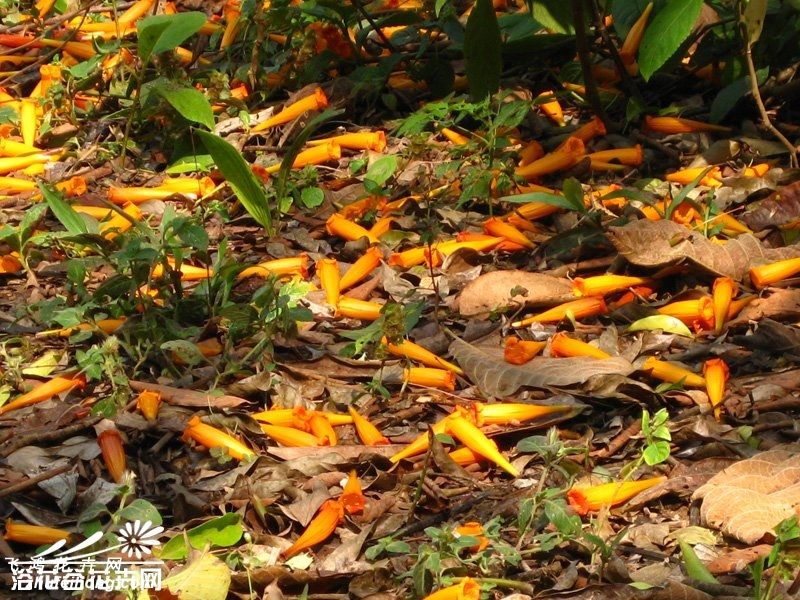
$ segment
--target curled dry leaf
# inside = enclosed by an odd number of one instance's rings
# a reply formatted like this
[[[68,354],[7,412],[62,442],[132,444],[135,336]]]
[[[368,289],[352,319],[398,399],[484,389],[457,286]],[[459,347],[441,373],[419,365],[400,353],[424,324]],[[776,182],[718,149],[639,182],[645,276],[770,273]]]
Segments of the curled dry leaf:
[[[554,305],[574,299],[571,283],[567,280],[544,274],[512,270],[502,270],[484,274],[467,284],[462,291],[457,301],[459,313],[463,316],[473,316],[490,312],[494,310],[527,306],[541,306]]]
[[[779,227],[800,219],[800,182],[795,182],[774,192],[767,198],[760,202],[752,209],[744,213],[739,219],[754,231],[760,231],[765,229]]]
[[[249,401],[236,396],[225,395],[215,396],[208,393],[145,382],[129,380],[130,388],[137,392],[144,391],[152,391],[160,393],[162,400],[172,405],[188,407],[219,408],[234,408]]]
[[[728,323],[730,327],[767,318],[777,320],[795,321],[800,319],[800,289],[776,289],[768,296],[755,299],[743,309],[736,318]]]

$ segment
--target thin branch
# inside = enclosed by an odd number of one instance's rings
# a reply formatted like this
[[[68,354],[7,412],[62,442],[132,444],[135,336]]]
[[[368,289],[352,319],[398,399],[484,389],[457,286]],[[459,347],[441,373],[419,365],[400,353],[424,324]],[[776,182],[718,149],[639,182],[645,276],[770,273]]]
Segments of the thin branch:
[[[603,123],[608,130],[610,124],[602,104],[599,94],[597,84],[592,73],[590,54],[585,23],[584,0],[571,0],[572,10],[576,33],[576,45],[581,66],[586,93],[586,97],[594,113]]]

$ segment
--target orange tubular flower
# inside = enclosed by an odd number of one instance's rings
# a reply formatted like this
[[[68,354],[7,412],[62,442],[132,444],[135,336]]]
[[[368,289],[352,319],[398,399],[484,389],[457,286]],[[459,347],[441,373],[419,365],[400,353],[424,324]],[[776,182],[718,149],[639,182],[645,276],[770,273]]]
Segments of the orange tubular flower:
[[[450,391],[455,390],[456,378],[455,373],[445,369],[422,367],[413,367],[404,370],[404,378],[407,383],[420,386],[443,389]]]
[[[310,165],[317,165],[334,160],[341,159],[341,148],[338,143],[331,141],[326,144],[312,147],[297,154],[292,165],[292,169],[298,169]],[[281,162],[266,168],[265,171],[270,174],[278,172],[281,167]]]
[[[435,592],[425,597],[424,600],[480,600],[481,591],[480,586],[476,581],[468,577],[464,577],[460,583],[449,586]]]
[[[363,494],[361,484],[354,469],[350,473],[339,500],[345,510],[349,514],[357,514],[363,512],[366,503],[366,499]]]
[[[703,132],[712,132],[729,133],[731,128],[678,117],[657,117],[645,116],[645,129],[652,132],[669,134]]]
[[[750,278],[753,284],[756,288],[760,289],[781,281],[792,277],[800,273],[800,257],[779,261],[751,268],[749,272]]]
[[[709,296],[704,296],[698,299],[678,301],[668,304],[657,309],[660,314],[668,315],[677,318],[687,325],[693,327],[697,332],[710,329],[714,326],[715,316],[713,301]]]
[[[609,274],[597,276],[585,278],[575,278],[573,281],[573,290],[576,296],[602,296],[627,289],[639,285],[650,285],[653,281],[647,278]]]
[[[396,220],[392,217],[382,217],[376,221],[370,229],[369,234],[375,238],[379,238],[388,232],[391,228],[392,223]]]
[[[39,126],[37,114],[38,103],[34,100],[28,99],[23,99],[20,104],[20,110],[19,114],[20,124],[20,133],[23,139],[23,144],[27,146],[34,146],[37,131]]]
[[[324,502],[319,511],[309,524],[307,528],[290,547],[282,552],[282,556],[287,559],[301,552],[325,541],[332,535],[338,525],[344,518],[344,508],[342,504],[339,500],[328,500]]]
[[[525,422],[545,416],[569,411],[571,407],[564,405],[540,405],[521,403],[495,403],[491,404],[475,403],[478,425],[506,425]]]
[[[141,392],[137,398],[136,407],[148,421],[152,422],[156,421],[162,400],[159,392],[146,390]]]
[[[714,326],[714,330],[716,334],[721,333],[733,298],[737,292],[737,286],[731,278],[725,277],[720,277],[714,281],[712,290],[713,294]]]
[[[292,427],[260,423],[261,430],[274,440],[283,446],[290,447],[315,447],[320,445],[319,440],[315,435]]]
[[[461,447],[449,453],[449,457],[460,466],[466,466],[485,461],[485,458],[466,447]]]
[[[7,541],[20,543],[34,546],[49,545],[61,540],[68,540],[72,534],[65,530],[40,526],[18,523],[14,523],[11,519],[7,519],[5,523],[5,532],[3,537]]]
[[[110,240],[115,238],[121,233],[130,229],[133,225],[129,219],[113,211],[108,220],[100,224],[100,232],[105,238]],[[136,205],[128,202],[122,206],[122,211],[135,221],[141,220],[143,213]]]
[[[527,341],[521,340],[514,336],[510,336],[506,341],[504,349],[504,357],[505,361],[511,364],[518,365],[526,364],[541,352],[546,345],[546,342]]]
[[[200,179],[184,178],[166,179],[159,186],[149,187],[128,187],[122,188],[110,187],[108,191],[108,198],[109,202],[120,204],[127,202],[138,204],[152,200],[164,200],[176,195],[182,195],[190,199],[195,200],[210,193],[216,186],[211,178],[205,177]]]
[[[468,144],[470,140],[467,136],[463,135],[456,131],[448,128],[442,128],[441,131],[442,135],[450,141],[453,145],[463,145]]]
[[[585,154],[585,150],[584,143],[578,138],[574,137],[570,137],[559,149],[525,166],[516,168],[515,175],[529,180],[536,179],[548,174],[558,171],[570,168],[578,163],[582,159]]]
[[[521,167],[525,166],[538,159],[544,157],[545,152],[542,146],[539,142],[534,140],[525,145],[519,152],[519,161],[518,166]]]
[[[338,442],[337,436],[330,422],[322,415],[315,411],[311,411],[309,422],[311,432],[319,441],[321,446],[335,446]]]
[[[383,256],[381,250],[377,247],[370,247],[345,273],[341,278],[339,282],[339,290],[343,291],[353,286],[361,281],[377,268]]]
[[[247,446],[234,437],[213,426],[201,422],[199,416],[193,416],[189,421],[180,440],[186,442],[191,439],[202,445],[209,449],[221,447],[227,449],[229,455],[238,460],[242,460],[248,457],[255,456],[255,453]]]
[[[58,394],[66,392],[74,388],[83,388],[86,384],[86,379],[84,375],[80,374],[57,376],[39,385],[32,390],[18,397],[7,404],[0,406],[0,415],[47,400]]]
[[[89,331],[97,328],[107,334],[112,334],[123,325],[126,320],[124,317],[120,319],[104,319],[91,323],[82,323],[76,326],[38,332],[35,337],[54,337],[67,338],[79,331]]]
[[[634,166],[640,166],[643,160],[642,146],[638,144],[633,147],[621,148],[599,151],[587,155],[594,165],[595,162],[604,163],[610,163],[617,161],[623,165]]]
[[[635,58],[642,40],[650,14],[653,8],[653,2],[650,2],[639,17],[632,26],[627,35],[619,52],[620,57],[625,65],[631,65],[635,62]]]
[[[308,146],[316,146],[325,144],[331,142],[337,143],[340,147],[353,150],[371,150],[377,152],[383,152],[387,146],[385,131],[368,131],[360,132],[348,133],[317,140],[308,141]]]
[[[403,340],[398,344],[389,343],[386,337],[383,337],[381,342],[387,346],[389,353],[397,356],[401,356],[428,366],[448,370],[460,375],[464,373],[459,367],[441,358],[432,352],[409,340]]]
[[[120,16],[118,20],[122,24],[127,25],[134,22],[145,15],[152,7],[155,1],[156,0],[138,0]]]
[[[32,165],[42,165],[51,161],[50,156],[43,154],[34,154],[36,155],[31,155],[15,157],[4,157],[0,158],[0,175],[2,175],[26,169]]]
[[[267,277],[271,275],[299,275],[304,278],[308,278],[308,264],[309,258],[306,253],[293,257],[273,260],[264,262],[252,267],[247,268],[240,272],[236,279],[241,280],[252,276]]]
[[[328,99],[323,90],[317,87],[312,94],[302,99],[287,106],[282,110],[265,121],[257,125],[251,129],[251,133],[257,133],[292,121],[306,112],[319,110],[328,106]]]
[[[195,281],[207,279],[213,275],[213,270],[205,267],[198,267],[184,263],[181,263],[179,268],[180,276],[182,281]],[[162,277],[164,274],[163,264],[158,264],[153,267],[151,274],[151,277],[155,279]],[[173,260],[169,259],[168,262],[173,270],[176,268]]]
[[[483,434],[479,428],[468,420],[460,413],[456,412],[446,418],[446,431],[452,435],[470,449],[498,465],[504,470],[514,477],[518,477],[520,473],[499,451],[495,443]]]
[[[0,139],[0,157],[25,156],[27,155],[41,153],[42,150],[34,146],[8,139]]]
[[[555,322],[562,321],[570,311],[575,319],[585,318],[605,314],[608,309],[602,297],[587,297],[565,303],[537,315],[531,316],[511,324],[512,327],[523,327],[536,322],[540,323]]]
[[[727,213],[723,213],[713,217],[710,221],[710,225],[723,225],[722,233],[729,236],[734,236],[747,233],[751,234],[754,232],[748,227],[739,221],[731,215]]]
[[[586,515],[589,511],[596,511],[605,506],[615,506],[623,503],[640,493],[666,480],[664,476],[635,481],[617,482],[591,486],[572,487],[567,494],[567,498],[570,505],[580,516]]]
[[[126,457],[122,441],[121,435],[115,427],[109,427],[98,434],[97,441],[107,469],[115,482],[121,483],[126,467]]]
[[[341,297],[337,306],[336,313],[336,317],[343,317],[371,321],[377,320],[381,315],[383,304],[346,297]]]
[[[349,241],[355,241],[366,236],[371,243],[378,243],[378,239],[367,231],[364,227],[349,220],[343,217],[339,213],[335,213],[326,221],[326,229],[329,234],[337,236]]]
[[[698,183],[710,187],[720,187],[723,185],[720,179],[721,175],[721,170],[717,167],[697,167],[685,169],[666,175],[665,179],[671,182],[686,185],[692,182],[705,171],[708,171]]]
[[[734,318],[744,308],[756,299],[758,297],[755,295],[749,295],[732,301],[729,307],[727,315],[725,320],[730,320]]]
[[[512,213],[525,219],[534,221],[559,212],[561,209],[554,205],[541,202],[531,202],[523,205],[518,208]]]
[[[225,4],[223,10],[226,22],[226,26],[220,44],[220,49],[226,49],[232,44],[238,32],[239,26],[239,19],[241,12],[238,0],[228,0]]]
[[[483,224],[483,228],[486,233],[493,236],[500,237],[512,242],[531,249],[535,247],[534,243],[529,239],[518,229],[509,223],[497,218],[489,218]]]
[[[317,261],[317,274],[320,280],[321,287],[325,291],[327,303],[332,307],[336,307],[338,303],[340,294],[340,272],[338,262],[335,258],[326,258]]]
[[[714,358],[705,361],[703,368],[703,374],[705,378],[707,395],[714,411],[715,418],[719,420],[721,415],[722,405],[725,395],[725,388],[730,375],[728,366],[721,358]]]
[[[455,528],[454,533],[456,537],[468,536],[469,537],[474,537],[478,540],[476,544],[468,548],[471,552],[479,552],[485,549],[490,544],[488,539],[484,534],[483,526],[478,522],[468,522]]]
[[[595,116],[589,123],[582,125],[579,129],[572,133],[572,137],[575,137],[581,140],[582,142],[587,143],[595,137],[606,135],[607,132],[602,120]]]
[[[653,378],[670,383],[682,383],[685,387],[706,388],[706,382],[704,378],[691,371],[672,363],[649,357],[645,362],[642,368],[643,371],[647,371]]]
[[[564,117],[563,110],[555,94],[552,90],[548,90],[541,93],[540,96],[533,102],[542,101],[538,105],[547,117],[560,126],[564,126]]]
[[[744,169],[742,175],[746,177],[763,177],[772,167],[767,163],[761,163],[763,164],[753,165]]]
[[[297,414],[297,409],[287,408],[275,408],[252,414],[252,417],[256,420],[265,422],[269,424],[283,426],[292,426],[295,421]],[[326,418],[333,425],[338,425],[353,424],[353,418],[344,414],[324,411],[312,411],[317,412]]]
[[[0,274],[10,274],[19,272],[22,268],[22,264],[18,258],[12,255],[4,255],[0,257]]]
[[[404,268],[409,268],[424,263],[429,255],[429,248],[423,246],[396,253],[397,252],[391,254],[388,260],[388,264],[392,266],[398,266]],[[434,251],[436,245],[433,245]]]
[[[494,236],[486,234],[482,234],[471,232],[459,232],[456,237],[457,242],[467,242],[495,240]],[[502,241],[493,248],[496,250],[506,252],[515,252],[523,250],[527,247],[512,241],[506,240]],[[511,216],[507,219],[511,222]]]
[[[363,218],[369,211],[383,210],[387,203],[386,198],[381,196],[368,196],[368,197],[358,200],[343,207],[338,213],[346,219],[353,220]]]
[[[488,237],[484,239],[467,241],[450,240],[433,245],[436,254],[448,256],[460,249],[465,248],[471,249],[480,252],[488,251],[498,246],[505,241],[503,237]]]
[[[390,442],[370,421],[361,415],[352,407],[347,407],[352,419],[358,436],[364,445],[371,446],[388,445]]]
[[[420,454],[428,450],[429,444],[428,432],[425,432],[416,438],[404,448],[390,458],[390,462],[397,463],[401,460]],[[445,418],[429,427],[434,435],[439,435],[445,433],[447,425]]]
[[[550,352],[553,357],[578,357],[580,356],[591,357],[598,359],[603,359],[610,358],[609,354],[589,344],[579,340],[568,337],[565,332],[558,332],[552,338],[550,344]]]

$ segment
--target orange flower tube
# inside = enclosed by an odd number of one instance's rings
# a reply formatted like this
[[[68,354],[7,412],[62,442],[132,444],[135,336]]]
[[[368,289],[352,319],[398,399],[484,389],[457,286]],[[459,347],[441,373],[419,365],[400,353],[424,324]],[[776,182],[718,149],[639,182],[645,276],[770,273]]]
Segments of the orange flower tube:
[[[480,586],[476,581],[468,577],[464,577],[460,583],[445,587],[425,597],[424,600],[480,600],[481,591]]]
[[[391,442],[366,418],[361,415],[351,406],[348,410],[353,420],[354,425],[359,438],[363,444],[369,446],[386,445]]]
[[[422,367],[413,367],[404,370],[404,378],[407,383],[419,386],[444,389],[452,392],[455,388],[456,380],[455,373],[445,369]]]
[[[730,375],[728,366],[721,358],[714,358],[705,361],[703,368],[703,374],[705,378],[707,395],[714,411],[715,418],[719,420],[721,415],[722,405],[725,395],[725,388]]]
[[[5,521],[5,532],[3,537],[7,541],[20,543],[28,545],[37,546],[48,544],[52,544],[61,540],[68,540],[72,534],[65,530],[47,527],[13,522],[10,518]]]
[[[328,106],[328,99],[323,90],[317,87],[312,94],[287,106],[282,110],[265,121],[257,125],[251,129],[251,133],[257,133],[292,121],[306,112],[319,110]]]
[[[569,411],[571,407],[564,405],[539,405],[523,403],[495,403],[489,404],[475,403],[478,425],[506,425],[525,422],[545,416]]]
[[[563,332],[558,332],[552,338],[550,344],[550,350],[551,356],[558,357],[577,357],[581,356],[602,359],[610,358],[609,354],[585,342],[569,337]]]
[[[340,272],[338,262],[335,258],[326,258],[317,261],[317,274],[320,280],[321,287],[325,291],[327,303],[332,307],[336,307],[338,303],[340,294]]]
[[[645,129],[652,132],[670,134],[704,132],[711,132],[730,133],[731,128],[678,117],[659,117],[645,116]]]
[[[767,163],[760,163],[762,164],[753,165],[744,169],[742,175],[746,177],[763,177],[772,167]]]
[[[471,232],[459,232],[456,237],[457,242],[495,240],[494,236]],[[502,241],[493,248],[499,251],[510,252],[516,252],[526,249],[523,245],[507,240]],[[512,217],[508,217],[509,223]]]
[[[708,171],[698,183],[710,187],[722,187],[722,182],[720,181],[721,173],[718,167],[707,168],[709,167],[696,167],[685,169],[666,175],[665,180],[672,182],[687,185],[692,182],[705,171]]]
[[[130,229],[133,225],[130,220],[119,214],[113,211],[107,221],[100,224],[100,232],[105,238],[110,240],[115,238],[121,233]],[[141,220],[143,213],[135,204],[128,202],[122,205],[122,211],[132,219],[136,221]]]
[[[515,171],[515,175],[527,179],[535,179],[554,172],[570,168],[578,163],[582,159],[585,154],[585,148],[583,142],[579,139],[575,137],[570,137],[559,149],[523,167],[518,167]]]
[[[249,447],[230,435],[217,428],[202,422],[198,416],[193,416],[189,421],[180,440],[186,442],[191,439],[205,447],[210,449],[215,448],[225,448],[230,456],[238,460],[241,460],[256,455]]]
[[[691,326],[698,332],[704,330],[711,329],[714,325],[715,320],[714,305],[711,297],[704,296],[698,299],[678,301],[670,303],[657,309],[659,313],[677,318],[687,325]]]
[[[366,250],[364,254],[349,268],[341,278],[339,282],[339,290],[343,291],[353,286],[363,280],[373,271],[378,267],[383,256],[381,250],[377,247],[373,246]]]
[[[308,278],[308,264],[309,258],[306,253],[302,253],[294,257],[272,260],[261,263],[255,266],[249,267],[240,272],[236,279],[241,280],[252,276],[267,277],[271,275],[299,275],[304,278]]]
[[[336,500],[328,500],[324,502],[319,511],[309,524],[307,528],[290,547],[282,552],[282,556],[287,559],[303,551],[319,544],[328,539],[333,533],[338,525],[344,518],[344,508],[340,501]]]
[[[726,320],[730,320],[734,318],[744,308],[757,298],[757,295],[749,295],[743,297],[739,299],[733,300],[730,305],[727,313]]]
[[[27,146],[34,146],[37,132],[39,126],[37,114],[38,104],[36,100],[28,99],[22,99],[20,105],[20,110],[19,114],[20,124],[20,133],[23,139],[23,144]]]
[[[423,453],[429,448],[428,432],[425,432],[416,438],[404,448],[390,458],[390,462],[397,463],[401,460]],[[431,425],[432,434],[437,435],[445,433],[447,425],[446,418],[432,425]]]
[[[490,460],[514,477],[518,477],[520,473],[499,451],[495,443],[483,434],[477,426],[465,419],[461,413],[456,412],[446,418],[446,431],[455,437],[468,448]]]
[[[585,318],[607,313],[607,307],[602,297],[587,297],[565,303],[537,315],[530,316],[520,321],[512,323],[511,327],[523,327],[536,322],[540,323],[555,322],[562,321],[570,311],[575,319]]]
[[[709,222],[712,226],[719,225],[723,225],[722,233],[731,236],[748,233],[752,235],[753,231],[748,227],[739,221],[731,215],[727,213],[722,213],[711,218]]]
[[[465,447],[461,447],[449,453],[449,457],[460,466],[467,466],[485,461],[486,459],[480,455]]]
[[[252,414],[252,417],[256,420],[265,422],[269,424],[284,426],[292,426],[297,416],[297,408],[275,408]],[[309,411],[302,409],[306,412],[317,412],[326,418],[333,425],[341,425],[354,423],[352,417],[339,413],[333,413],[325,411]]]
[[[0,158],[0,175],[6,174],[26,169],[32,165],[42,165],[51,161],[50,156],[43,154],[37,154],[35,155],[31,155],[15,157],[4,157]]]
[[[465,241],[451,240],[439,243],[433,246],[435,253],[440,253],[446,257],[460,249],[466,248],[481,252],[488,251],[498,246],[505,241],[503,237],[488,237],[484,239]]]
[[[454,145],[464,145],[470,142],[470,138],[454,130],[447,128],[442,128],[441,132],[444,137]]]
[[[800,273],[800,257],[779,261],[751,268],[749,272],[750,278],[754,286],[760,289],[781,281],[792,277]]]
[[[346,219],[352,220],[359,219],[365,216],[368,212],[373,211],[382,210],[386,205],[386,199],[382,196],[368,196],[368,197],[358,200],[343,207],[338,213]]]
[[[210,178],[206,177],[201,179],[170,179],[163,181],[160,185],[152,187],[109,187],[108,192],[108,200],[113,203],[121,204],[125,202],[130,202],[138,204],[152,200],[164,200],[176,195],[182,195],[190,199],[195,200],[211,192],[216,186]]]
[[[457,374],[463,374],[463,371],[456,365],[445,360],[428,350],[409,340],[403,340],[398,344],[394,344],[389,342],[385,336],[381,341],[387,348],[390,354],[397,356],[401,356],[428,366],[451,371]]]
[[[141,392],[137,398],[136,407],[149,422],[153,422],[156,421],[162,400],[159,392],[147,390]]]
[[[467,522],[462,525],[458,526],[453,530],[456,537],[468,536],[477,538],[477,542],[475,545],[468,548],[471,552],[479,552],[485,549],[489,544],[489,540],[484,534],[484,529],[480,523],[472,521],[473,522]]]
[[[0,139],[0,157],[26,156],[32,154],[42,153],[42,150],[34,146],[8,139]]]
[[[542,146],[539,142],[534,140],[525,145],[519,152],[519,161],[518,166],[521,167],[525,166],[538,159],[544,157],[545,152]]]
[[[686,387],[691,387],[702,388],[706,387],[706,382],[704,378],[691,371],[672,363],[649,357],[643,365],[642,370],[648,372],[653,378],[670,383],[681,383]]]
[[[381,315],[383,304],[346,297],[341,297],[337,306],[336,316],[371,321],[377,320]]]
[[[283,446],[290,447],[315,447],[320,445],[319,440],[315,435],[292,427],[260,423],[261,430],[274,440]]]
[[[122,481],[126,466],[126,457],[120,432],[114,427],[109,427],[98,434],[97,439],[106,468],[114,481],[118,483]]]
[[[649,17],[654,5],[651,1],[630,29],[619,52],[620,57],[625,65],[631,65],[635,62],[636,56],[644,34]]]
[[[361,485],[355,470],[351,470],[339,499],[345,511],[349,514],[357,514],[363,512],[366,504],[366,499],[363,494]]]
[[[737,286],[731,278],[725,277],[721,277],[714,280],[712,291],[713,295],[714,325],[714,330],[716,334],[721,333],[733,298],[737,292]]]
[[[379,238],[388,232],[391,228],[392,223],[395,221],[395,217],[382,217],[375,222],[369,231],[370,235],[376,238]]]
[[[504,348],[504,360],[510,364],[519,365],[526,364],[541,352],[546,345],[546,342],[526,341],[518,338],[514,336],[510,336],[506,341]]]
[[[338,442],[337,436],[330,422],[322,415],[315,411],[311,411],[309,422],[311,432],[319,441],[322,446],[335,446]]]
[[[596,511],[605,506],[615,506],[623,503],[640,493],[666,480],[666,477],[662,476],[635,481],[615,482],[592,486],[573,486],[567,493],[568,502],[575,512],[582,516],[591,511]]]
[[[554,205],[541,202],[531,202],[523,205],[516,209],[513,214],[515,214],[525,219],[534,221],[559,212],[561,208]]]
[[[337,143],[340,147],[353,150],[371,150],[377,152],[383,152],[387,145],[385,132],[381,130],[377,131],[372,131],[348,133],[329,137],[324,139],[308,141],[308,146],[316,146],[325,144],[331,142]]]
[[[541,93],[534,101],[549,119],[554,122],[559,126],[565,126],[563,110],[555,94],[552,90],[548,90]]]
[[[142,17],[151,9],[155,1],[156,0],[139,0],[135,3],[119,16],[119,22],[124,25],[130,24]]]
[[[19,259],[15,256],[11,255],[2,255],[0,258],[0,274],[10,274],[19,272],[22,268],[22,264]]]
[[[226,22],[226,26],[223,33],[220,43],[220,49],[226,49],[232,44],[239,30],[239,20],[241,12],[238,0],[228,0],[225,4],[223,10]]]
[[[572,137],[576,137],[586,144],[594,138],[594,137],[606,135],[607,132],[602,120],[595,116],[591,121],[583,125],[578,129],[572,133]]]
[[[180,276],[182,281],[195,281],[207,279],[213,275],[213,270],[205,267],[198,267],[184,263],[181,263],[179,268]],[[155,279],[162,277],[164,274],[163,264],[158,264],[153,267],[151,274],[151,277]],[[175,270],[175,262],[170,259],[168,261],[172,269]]]
[[[634,166],[639,166],[643,161],[642,146],[638,144],[633,147],[612,149],[595,152],[587,155],[593,163],[597,162],[604,163],[609,163],[616,161],[623,165]]]
[[[292,165],[293,170],[310,165],[317,165],[341,158],[341,148],[337,143],[332,141],[324,145],[315,146],[305,150],[297,154]],[[278,172],[281,167],[281,162],[266,168],[265,171],[270,174]]]
[[[81,374],[74,374],[70,375],[57,376],[39,385],[32,390],[16,398],[7,404],[0,406],[0,416],[13,410],[29,406],[49,399],[56,395],[66,392],[75,388],[83,388],[86,384],[86,378]]]
[[[509,223],[497,218],[489,218],[483,224],[483,228],[486,233],[493,236],[500,237],[512,242],[531,249],[535,247],[534,243],[529,239],[518,229]]]
[[[326,222],[326,229],[329,234],[337,236],[349,241],[355,241],[363,237],[367,237],[370,242],[374,243],[378,243],[378,239],[367,231],[364,227],[349,220],[335,212]]]
[[[91,323],[82,323],[76,326],[36,332],[35,337],[39,338],[52,337],[68,338],[74,333],[81,331],[89,331],[97,328],[107,334],[112,334],[123,325],[126,319],[104,319]]]
[[[573,290],[576,296],[604,296],[616,292],[623,291],[635,286],[652,284],[652,280],[647,278],[609,274],[583,278],[578,277],[573,280]]]
[[[404,268],[409,268],[424,263],[428,256],[428,247],[423,246],[414,248],[398,253],[396,252],[391,254],[388,260],[388,264],[391,266],[398,266]],[[435,243],[433,247],[435,250]]]

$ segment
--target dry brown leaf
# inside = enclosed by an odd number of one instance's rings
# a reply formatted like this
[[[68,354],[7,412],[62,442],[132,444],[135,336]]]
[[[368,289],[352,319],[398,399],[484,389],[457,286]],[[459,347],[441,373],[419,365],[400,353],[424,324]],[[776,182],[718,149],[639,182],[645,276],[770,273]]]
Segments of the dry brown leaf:
[[[741,215],[740,220],[746,224],[751,230],[758,231],[770,228],[775,228],[793,221],[800,219],[800,182],[795,182],[776,191],[764,200],[757,203],[754,208]]]
[[[745,570],[747,566],[762,556],[766,556],[772,551],[772,546],[767,544],[762,544],[748,548],[739,549],[728,552],[718,557],[705,565],[713,575],[741,572]]]
[[[745,307],[736,318],[728,323],[729,327],[744,324],[750,321],[756,321],[767,318],[778,320],[794,321],[800,319],[800,289],[776,289],[768,296],[756,299]]]
[[[757,238],[748,234],[741,235],[723,244],[715,244],[701,234],[672,221],[664,220],[655,221],[638,220],[621,227],[609,227],[608,235],[617,250],[632,264],[648,267],[662,267],[685,259],[718,276],[726,276],[742,281],[747,275],[750,267],[759,263],[775,261],[800,256],[800,244],[776,249],[764,248]]]
[[[484,274],[466,285],[457,300],[457,308],[462,316],[472,316],[486,313],[499,309],[513,307],[553,305],[575,299],[569,280],[554,277],[545,274],[511,270],[502,270]],[[526,292],[518,293],[523,288]]]
[[[148,390],[158,392],[161,396],[162,400],[173,405],[188,407],[215,408],[234,408],[249,401],[236,396],[226,395],[215,396],[207,393],[151,383],[129,380],[130,388],[139,392]]]

